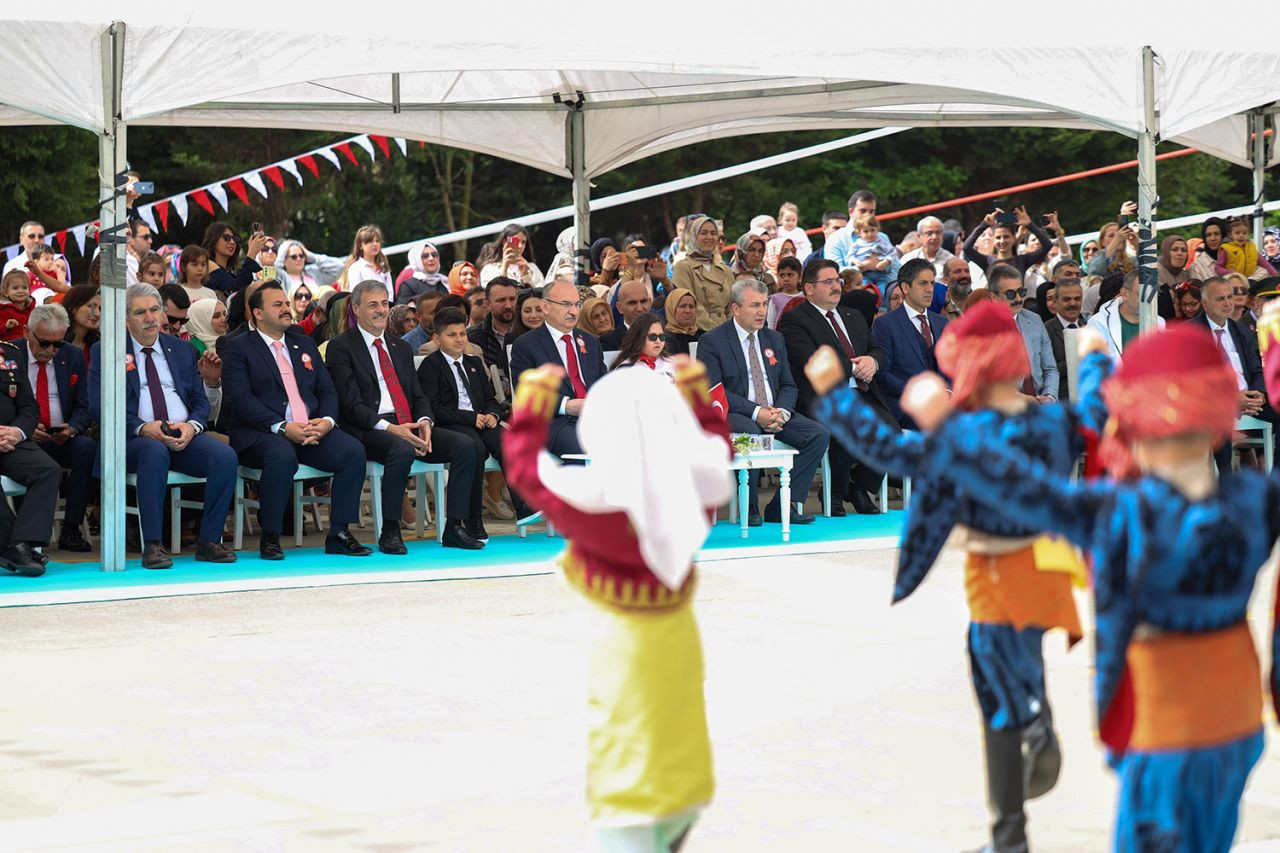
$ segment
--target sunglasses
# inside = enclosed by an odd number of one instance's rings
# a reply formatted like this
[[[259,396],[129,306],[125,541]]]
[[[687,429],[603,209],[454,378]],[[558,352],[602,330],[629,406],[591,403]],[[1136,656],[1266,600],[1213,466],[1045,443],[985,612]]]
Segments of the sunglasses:
[[[1027,287],[1016,289],[1011,289],[1002,291],[1002,294],[1006,300],[1012,301],[1016,298],[1022,298],[1026,296],[1027,292]]]
[[[1232,291],[1233,295],[1238,296],[1248,295],[1248,290],[1240,288],[1233,288]]]
[[[305,255],[296,253],[291,253],[287,255],[287,259],[294,260],[305,260]]]
[[[435,257],[440,257],[438,252],[427,251],[423,252],[421,256],[423,259]]]
[[[174,325],[178,326],[185,325],[188,321],[189,318],[181,318],[175,317],[171,315],[166,315],[170,325]]]
[[[295,295],[294,300],[297,301],[311,301],[311,294],[301,293]]]
[[[261,251],[264,253],[277,253],[277,248],[273,245],[268,244],[263,247]]]
[[[665,334],[657,333],[651,333],[646,335],[647,340],[651,342],[665,342],[667,338]]]
[[[53,348],[54,349],[60,349],[65,345],[66,341],[61,339],[50,340],[46,340],[38,337],[33,334],[34,343],[39,347],[45,349]]]

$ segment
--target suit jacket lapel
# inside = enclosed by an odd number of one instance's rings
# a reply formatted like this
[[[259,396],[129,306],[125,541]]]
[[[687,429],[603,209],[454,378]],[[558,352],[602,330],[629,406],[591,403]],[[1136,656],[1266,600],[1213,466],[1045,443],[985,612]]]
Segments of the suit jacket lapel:
[[[282,391],[285,390],[279,367],[271,350],[256,330],[251,330],[246,333],[251,336],[250,346],[263,362],[267,372]]]

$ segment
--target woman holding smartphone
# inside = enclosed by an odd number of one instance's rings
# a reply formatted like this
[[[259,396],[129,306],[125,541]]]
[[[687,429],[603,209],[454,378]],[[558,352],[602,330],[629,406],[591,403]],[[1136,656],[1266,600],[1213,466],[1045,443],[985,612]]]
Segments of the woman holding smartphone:
[[[1025,206],[1018,206],[1009,214],[998,208],[986,216],[980,226],[970,233],[964,244],[964,257],[986,271],[995,263],[1004,263],[1014,266],[1025,276],[1028,269],[1038,264],[1046,258],[1055,240],[1028,215]],[[1036,250],[1022,255],[1016,254],[1017,231],[1020,226],[1037,238],[1038,244]],[[988,255],[978,251],[975,244],[989,229],[992,233],[994,254]],[[1058,233],[1062,232],[1056,213],[1045,214],[1049,227]]]
[[[505,226],[497,239],[484,245],[476,261],[476,266],[479,270],[479,285],[484,288],[492,278],[502,276],[513,279],[530,288],[542,288],[545,278],[533,259],[527,230],[521,225],[513,223]]]
[[[206,230],[202,244],[209,257],[209,271],[205,287],[228,294],[243,290],[255,277],[261,268],[253,258],[260,253],[268,238],[258,227],[251,235],[245,248],[248,256],[241,265],[242,244],[234,228],[228,223],[216,220]]]

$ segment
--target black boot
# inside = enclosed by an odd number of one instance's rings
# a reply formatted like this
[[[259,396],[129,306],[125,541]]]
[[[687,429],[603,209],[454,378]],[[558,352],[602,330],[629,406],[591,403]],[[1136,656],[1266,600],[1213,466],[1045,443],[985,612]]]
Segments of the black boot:
[[[1026,818],[1024,810],[1024,766],[1021,730],[998,731],[986,729],[984,742],[987,782],[988,804],[992,814],[990,850],[994,853],[1027,853]]]
[[[1054,788],[1059,777],[1062,760],[1060,744],[1052,723],[1051,713],[1047,705],[1041,713],[1021,734],[1024,757],[1024,777],[1025,799],[1032,800],[1044,795]]]

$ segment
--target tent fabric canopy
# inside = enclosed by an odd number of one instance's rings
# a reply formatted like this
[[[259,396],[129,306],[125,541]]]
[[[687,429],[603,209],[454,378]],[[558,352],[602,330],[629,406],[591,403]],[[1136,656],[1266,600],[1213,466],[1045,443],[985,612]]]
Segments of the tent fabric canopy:
[[[743,133],[897,125],[946,126],[1026,125],[1109,129],[1135,136],[1142,131],[1141,39],[1158,54],[1156,92],[1162,134],[1241,165],[1250,165],[1249,128],[1240,113],[1280,100],[1280,49],[1212,50],[1190,44],[1174,25],[1143,19],[1141,28],[1107,27],[1114,33],[1138,33],[1132,45],[1002,46],[999,30],[948,28],[949,43],[880,47],[845,38],[818,41],[808,27],[760,28],[749,41],[711,36],[726,27],[717,10],[682,8],[678,20],[578,2],[552,2],[546,10],[504,1],[445,11],[428,3],[370,14],[329,14],[298,2],[272,6],[270,19],[250,29],[238,22],[263,18],[260,5],[237,0],[195,10],[171,3],[70,0],[53,8],[7,14],[0,31],[4,72],[0,77],[0,124],[63,123],[97,131],[104,125],[99,37],[112,19],[126,23],[123,118],[128,124],[277,127],[373,132],[477,150],[567,176],[566,108],[552,96],[584,97],[586,175],[591,177],[658,152],[699,141]],[[767,4],[747,2],[741,18],[769,21]],[[1009,31],[1008,44],[1027,45],[1025,35]]]

